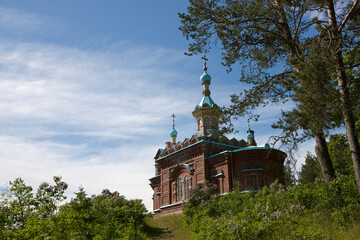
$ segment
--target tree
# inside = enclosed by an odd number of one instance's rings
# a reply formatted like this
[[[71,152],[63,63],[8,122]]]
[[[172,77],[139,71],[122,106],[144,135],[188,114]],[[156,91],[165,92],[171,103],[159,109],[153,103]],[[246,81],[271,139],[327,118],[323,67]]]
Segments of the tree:
[[[39,187],[36,194],[33,193],[33,188],[25,184],[24,180],[20,178],[16,178],[14,181],[10,181],[9,186],[1,196],[0,207],[0,216],[2,217],[0,221],[0,236],[6,239],[32,239],[40,236],[44,234],[48,236],[50,231],[49,224],[51,225],[51,217],[53,217],[56,212],[57,207],[60,202],[66,199],[64,193],[68,186],[65,182],[61,181],[61,177],[53,177],[55,184],[53,185],[43,182]]]
[[[299,183],[304,184],[311,183],[315,182],[316,179],[323,179],[323,177],[321,171],[320,165],[318,161],[317,157],[308,152],[305,158],[305,162],[306,163],[302,164],[301,171],[299,175]]]
[[[334,168],[337,173],[345,175],[350,175],[354,176],[354,169],[352,163],[351,154],[349,148],[347,139],[345,135],[346,134],[336,134],[330,136],[328,147],[329,147],[329,154],[330,154],[333,161]]]
[[[6,228],[13,229],[19,228],[23,227],[26,221],[32,217],[33,217],[35,208],[34,200],[32,191],[32,187],[26,185],[23,179],[19,178],[9,182],[9,188],[2,195],[2,199],[1,203],[2,207],[6,213],[5,224]]]
[[[223,54],[223,64],[230,69],[235,62],[248,63],[242,72],[241,82],[254,85],[251,89],[242,94],[232,95],[232,115],[241,116],[247,113],[252,109],[260,105],[265,105],[269,103],[281,103],[290,99],[294,96],[293,88],[297,84],[290,76],[294,73],[302,72],[298,65],[300,60],[305,61],[306,52],[310,47],[313,40],[319,38],[328,43],[332,43],[322,29],[331,29],[316,17],[312,18],[308,17],[311,13],[319,12],[319,16],[323,11],[324,1],[284,1],[280,0],[270,1],[250,0],[226,1],[214,0],[210,1],[200,0],[191,0],[188,9],[188,14],[179,14],[182,24],[180,28],[187,39],[191,38],[193,42],[189,44],[189,55],[209,51],[213,43],[219,40],[222,46]],[[321,165],[326,167],[331,165],[330,159],[320,152],[324,152],[325,135],[321,132],[315,132],[314,136],[320,149],[318,157],[321,161],[327,163]],[[348,9],[347,19],[342,22],[343,30],[347,21],[353,25],[357,9],[354,3],[355,8]],[[348,41],[351,46],[355,46],[358,35],[352,34],[352,42]],[[340,62],[336,51],[332,51],[334,62]],[[345,94],[348,98],[348,93],[339,91],[342,99]],[[342,103],[342,110],[347,109],[347,114],[349,109]],[[328,171],[331,179],[333,174]],[[275,69],[282,69],[281,73]],[[352,32],[348,27],[347,32]],[[360,188],[360,181],[357,182]]]
[[[359,191],[360,191],[360,147],[357,135],[354,116],[353,113],[353,104],[350,97],[349,88],[347,81],[343,58],[344,50],[343,43],[344,41],[351,46],[359,47],[359,29],[352,30],[352,25],[357,23],[358,25],[360,18],[360,13],[359,0],[354,1],[350,9],[343,19],[338,20],[336,12],[335,5],[333,0],[322,1],[325,6],[327,11],[328,19],[329,43],[334,55],[336,74],[338,84],[343,115],[343,119],[345,126],[355,172],[355,175]],[[349,20],[352,24],[350,22],[350,28],[345,29]],[[345,34],[351,34],[350,38],[342,36]],[[356,43],[353,43],[354,39]],[[338,27],[338,22],[340,23]]]
[[[147,211],[141,200],[128,200],[117,192],[111,192],[107,189],[103,190],[101,194],[88,197],[83,187],[76,193],[76,197],[69,202],[59,206],[59,203],[65,199],[64,193],[67,188],[67,184],[61,181],[61,177],[54,177],[54,186],[44,182],[39,186],[38,191],[34,194],[31,187],[26,185],[24,181],[20,178],[15,179],[10,185],[7,191],[2,197],[0,204],[0,239],[144,239],[145,235],[144,230],[145,223],[144,219],[146,215]]]
[[[294,186],[296,183],[296,178],[292,169],[292,167],[289,161],[290,160],[287,160],[284,165],[284,170],[285,176],[284,178],[285,182],[285,186]]]
[[[324,46],[324,42],[320,40],[314,39],[312,44],[308,50],[304,52],[302,59],[297,59],[292,64],[296,66],[299,71],[296,71],[292,74],[294,79],[293,93],[292,100],[297,103],[296,107],[290,111],[286,112],[282,112],[282,117],[277,123],[272,125],[273,128],[279,128],[283,130],[282,138],[282,142],[286,142],[288,137],[294,135],[293,132],[296,132],[296,138],[289,143],[296,144],[296,141],[301,142],[310,137],[314,137],[316,142],[315,147],[315,152],[317,156],[326,181],[328,183],[335,178],[335,173],[325,138],[328,133],[328,129],[333,128],[335,119],[339,119],[338,114],[340,110],[337,103],[338,95],[333,82],[328,80],[331,78],[332,55],[323,50]]]
[[[59,213],[54,217],[55,227],[52,232],[53,236],[59,239],[144,239],[143,228],[145,224],[144,220],[147,211],[141,200],[128,200],[117,192],[111,192],[105,188],[100,195],[94,195],[89,198],[83,188],[80,189],[75,198],[68,203],[60,207]]]

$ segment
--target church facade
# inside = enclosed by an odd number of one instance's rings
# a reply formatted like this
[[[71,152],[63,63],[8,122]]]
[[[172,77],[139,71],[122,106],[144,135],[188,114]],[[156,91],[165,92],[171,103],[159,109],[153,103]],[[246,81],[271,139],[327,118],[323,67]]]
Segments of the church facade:
[[[204,62],[204,72],[200,79],[203,89],[203,96],[200,102],[192,113],[196,121],[197,129],[197,133],[181,142],[176,142],[177,134],[173,118],[173,128],[170,134],[171,142],[165,142],[165,147],[157,151],[155,158],[155,176],[149,179],[153,192],[153,211],[156,216],[171,214],[180,213],[183,205],[190,196],[192,188],[198,183],[203,183],[208,181],[216,185],[218,194],[224,194],[229,192],[233,189],[235,182],[240,182],[241,191],[253,191],[261,188],[266,185],[269,185],[277,179],[280,183],[284,183],[284,175],[283,166],[286,154],[279,150],[272,148],[267,144],[258,146],[255,140],[254,133],[249,127],[247,133],[247,141],[243,140],[221,138],[221,141],[213,135],[217,128],[217,121],[221,114],[221,110],[215,103],[211,97],[209,87],[211,83],[211,76],[207,73],[206,62]]]

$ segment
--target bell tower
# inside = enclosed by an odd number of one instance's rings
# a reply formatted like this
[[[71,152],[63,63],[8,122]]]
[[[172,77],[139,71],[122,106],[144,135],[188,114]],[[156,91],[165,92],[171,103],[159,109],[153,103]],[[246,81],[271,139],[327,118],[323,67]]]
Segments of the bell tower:
[[[211,93],[209,89],[211,82],[211,76],[207,72],[206,61],[208,60],[205,55],[201,58],[205,61],[204,62],[203,70],[204,72],[200,78],[201,83],[203,87],[203,91],[202,93],[203,97],[200,103],[195,108],[192,114],[195,118],[197,122],[198,135],[202,136],[203,135],[209,135],[218,130],[218,120],[221,114],[221,110],[217,104],[213,101],[211,97]]]

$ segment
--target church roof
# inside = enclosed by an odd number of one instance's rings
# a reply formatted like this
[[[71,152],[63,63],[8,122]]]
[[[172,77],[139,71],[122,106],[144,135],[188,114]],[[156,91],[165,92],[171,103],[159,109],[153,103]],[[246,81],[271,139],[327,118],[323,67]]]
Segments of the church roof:
[[[203,96],[203,97],[199,105],[197,105],[201,108],[206,107],[213,107],[220,108],[215,103],[210,96]]]
[[[233,152],[237,152],[251,150],[255,150],[266,149],[271,150],[282,151],[280,150],[275,148],[271,148],[269,144],[263,144],[265,145],[257,146],[249,146],[240,148],[233,150],[226,150],[216,154],[209,156],[207,159],[220,155],[227,153]]]

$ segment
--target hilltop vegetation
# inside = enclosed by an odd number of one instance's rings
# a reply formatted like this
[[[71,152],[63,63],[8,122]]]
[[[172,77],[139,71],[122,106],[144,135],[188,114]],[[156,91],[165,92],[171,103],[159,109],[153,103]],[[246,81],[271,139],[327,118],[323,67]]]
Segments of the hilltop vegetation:
[[[111,192],[108,190],[103,190],[101,194],[88,197],[84,189],[80,188],[75,197],[69,202],[59,206],[60,202],[66,199],[64,193],[68,186],[60,177],[54,177],[55,184],[51,185],[45,182],[40,185],[35,194],[31,186],[27,186],[23,180],[19,178],[11,182],[6,192],[2,194],[0,205],[0,239],[145,239],[145,234],[144,230],[145,222],[145,218],[147,211],[141,200],[128,200],[117,192]]]
[[[55,184],[41,183],[36,193],[19,178],[12,182],[6,192],[2,194],[0,205],[0,239],[7,239],[360,239],[360,196],[353,176],[340,175],[328,184],[321,180],[310,183],[286,187],[275,183],[256,192],[242,193],[237,189],[227,195],[216,195],[214,186],[208,183],[200,185],[193,189],[193,194],[184,208],[184,216],[167,216],[155,219],[151,218],[141,200],[128,200],[118,193],[105,190],[100,194],[89,197],[82,188],[71,201],[60,206],[59,203],[65,199],[64,192],[67,188],[67,184],[61,181],[61,177],[54,177]]]
[[[354,177],[340,176],[328,185],[323,181],[306,184],[302,184],[287,188],[276,183],[257,192],[241,193],[238,189],[224,196],[213,195],[213,187],[209,184],[200,185],[183,210],[185,217],[186,224],[192,231],[195,239],[312,239],[360,239],[360,196]]]

